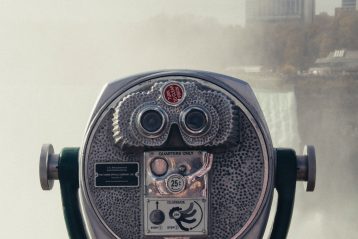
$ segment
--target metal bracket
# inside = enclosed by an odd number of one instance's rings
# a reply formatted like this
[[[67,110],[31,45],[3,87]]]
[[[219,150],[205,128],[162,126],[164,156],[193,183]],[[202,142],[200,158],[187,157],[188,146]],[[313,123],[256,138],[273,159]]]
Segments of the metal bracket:
[[[305,145],[303,155],[296,155],[295,151],[291,149],[276,149],[276,163],[277,161],[276,170],[275,185],[278,195],[278,200],[276,213],[274,223],[271,234],[270,239],[285,239],[287,236],[293,211],[296,187],[296,181],[307,181],[307,186],[306,191],[313,191],[315,187],[316,173],[316,162],[314,145]]]
[[[44,144],[41,149],[39,170],[40,176],[40,183],[43,190],[51,190],[54,184],[54,180],[59,180],[61,189],[62,202],[64,215],[69,238],[74,239],[86,239],[87,237],[85,232],[84,223],[81,215],[78,195],[79,183],[78,160],[79,148],[64,148],[60,154],[55,154],[53,146],[50,144]]]

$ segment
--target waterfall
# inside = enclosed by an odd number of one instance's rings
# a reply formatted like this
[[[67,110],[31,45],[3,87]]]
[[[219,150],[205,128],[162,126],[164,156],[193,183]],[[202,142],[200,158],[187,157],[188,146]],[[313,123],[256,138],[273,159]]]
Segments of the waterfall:
[[[300,139],[298,130],[297,115],[297,109],[295,93],[293,89],[282,91],[276,89],[272,90],[264,89],[253,89],[256,95],[263,112],[269,128],[273,143],[274,147],[288,147],[300,151]]]

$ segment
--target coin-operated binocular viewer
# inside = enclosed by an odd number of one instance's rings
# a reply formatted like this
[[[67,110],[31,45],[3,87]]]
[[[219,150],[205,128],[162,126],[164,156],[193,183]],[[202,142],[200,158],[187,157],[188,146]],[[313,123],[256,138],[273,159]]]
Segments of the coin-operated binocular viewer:
[[[296,180],[307,181],[307,191],[313,191],[315,184],[315,154],[313,146],[306,146],[304,155],[298,157],[292,149],[273,148],[266,123],[254,93],[248,84],[238,79],[214,73],[194,71],[169,71],[138,75],[110,83],[104,89],[95,106],[89,121],[81,148],[64,148],[60,154],[55,154],[51,144],[43,145],[40,160],[40,178],[42,189],[51,190],[54,181],[59,178],[65,218],[70,238],[173,239],[186,239],[209,238],[215,239],[238,238],[263,238],[275,188],[278,194],[277,208],[271,238],[286,238],[293,209]]]

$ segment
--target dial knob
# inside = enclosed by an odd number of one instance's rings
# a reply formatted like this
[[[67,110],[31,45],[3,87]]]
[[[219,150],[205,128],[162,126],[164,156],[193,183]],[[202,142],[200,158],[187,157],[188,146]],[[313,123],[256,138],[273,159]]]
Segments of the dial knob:
[[[165,159],[161,158],[154,158],[150,164],[151,169],[152,173],[156,176],[162,176],[166,174],[168,170],[168,163]]]
[[[156,209],[151,212],[149,218],[150,216],[150,220],[153,224],[158,225],[162,224],[164,222],[165,218],[165,213],[164,215],[163,211]]]

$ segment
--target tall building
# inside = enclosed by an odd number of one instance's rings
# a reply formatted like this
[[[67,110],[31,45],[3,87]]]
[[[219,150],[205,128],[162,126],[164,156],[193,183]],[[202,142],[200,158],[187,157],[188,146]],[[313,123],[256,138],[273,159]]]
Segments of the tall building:
[[[295,21],[299,21],[307,23],[311,23],[313,19],[315,12],[315,0],[246,0],[246,23],[248,24],[260,22],[273,22],[288,21],[292,20]]]
[[[344,15],[348,15],[353,13],[357,10],[358,10],[357,0],[342,0],[342,6],[338,8],[335,9],[335,16],[337,17]]]
[[[356,9],[357,8],[357,4],[356,0],[342,0],[342,8],[352,9]]]

